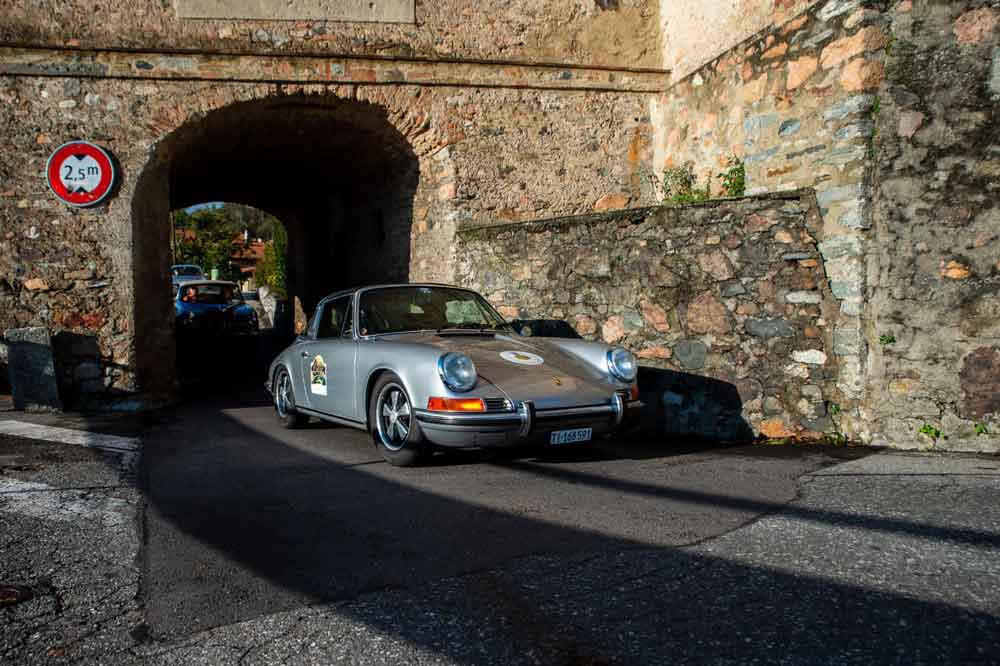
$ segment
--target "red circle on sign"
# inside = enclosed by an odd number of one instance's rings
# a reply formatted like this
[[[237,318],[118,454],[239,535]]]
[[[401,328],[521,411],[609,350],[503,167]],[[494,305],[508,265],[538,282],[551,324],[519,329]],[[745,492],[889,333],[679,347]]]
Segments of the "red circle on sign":
[[[71,141],[60,146],[53,152],[48,161],[46,170],[49,187],[55,195],[68,204],[79,207],[94,205],[104,199],[111,191],[115,178],[114,166],[109,154],[100,147],[85,141]]]

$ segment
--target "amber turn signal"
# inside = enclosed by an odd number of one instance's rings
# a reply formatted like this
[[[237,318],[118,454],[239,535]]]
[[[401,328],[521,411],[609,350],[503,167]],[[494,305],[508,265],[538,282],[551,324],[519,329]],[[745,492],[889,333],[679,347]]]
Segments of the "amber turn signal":
[[[639,389],[637,385],[633,385],[630,389],[630,396],[631,400],[637,400],[640,394]]]
[[[434,411],[457,412],[486,412],[484,400],[476,398],[455,398],[431,397],[428,401],[428,411]]]

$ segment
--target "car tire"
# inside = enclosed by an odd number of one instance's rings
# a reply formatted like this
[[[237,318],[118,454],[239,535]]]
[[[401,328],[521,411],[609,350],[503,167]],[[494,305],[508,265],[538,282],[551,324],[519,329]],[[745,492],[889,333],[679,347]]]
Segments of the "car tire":
[[[394,373],[385,373],[377,381],[372,392],[369,407],[369,424],[375,446],[386,461],[395,466],[408,466],[416,464],[426,457],[429,451],[418,422],[412,413],[412,403],[400,379]]]
[[[280,368],[275,375],[274,382],[272,386],[273,402],[280,424],[287,429],[295,429],[308,423],[309,417],[298,412],[295,407],[294,387],[289,372],[284,368]]]

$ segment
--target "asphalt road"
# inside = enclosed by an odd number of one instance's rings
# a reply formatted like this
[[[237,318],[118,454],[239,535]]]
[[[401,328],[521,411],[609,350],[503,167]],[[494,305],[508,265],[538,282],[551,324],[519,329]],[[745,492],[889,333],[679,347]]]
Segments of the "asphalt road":
[[[780,508],[796,497],[799,477],[854,454],[827,450],[754,447],[701,449],[678,441],[611,440],[550,458],[521,458],[494,452],[455,452],[436,455],[428,466],[396,469],[382,462],[365,432],[319,423],[298,431],[281,430],[263,392],[238,399],[211,398],[191,401],[170,413],[146,436],[144,457],[147,498],[144,597],[150,629],[157,638],[175,637],[308,604],[349,599],[366,592],[404,587],[491,569],[534,555],[576,556],[688,545],[721,535]]]
[[[18,416],[37,424],[145,437],[144,463],[137,480],[126,457],[48,443],[52,430],[18,431],[43,441],[0,437],[0,582],[29,585],[36,597],[12,608],[0,608],[0,662],[23,664],[70,662],[152,666],[309,664],[566,665],[693,663],[730,664],[1000,664],[1000,458],[789,447],[702,448],[680,442],[638,438],[610,441],[566,457],[540,459],[452,452],[419,469],[392,469],[375,456],[365,434],[319,424],[301,431],[279,431],[261,394],[232,398],[193,398],[174,410],[138,419],[96,419],[78,416]]]

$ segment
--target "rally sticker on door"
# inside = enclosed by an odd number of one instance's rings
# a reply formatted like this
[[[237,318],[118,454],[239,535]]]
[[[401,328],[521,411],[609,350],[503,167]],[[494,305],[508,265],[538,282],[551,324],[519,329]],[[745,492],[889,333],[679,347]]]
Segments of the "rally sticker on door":
[[[541,356],[529,352],[513,351],[504,351],[499,354],[505,360],[512,363],[531,366],[544,364],[544,360]]]
[[[321,355],[317,355],[312,362],[310,370],[310,389],[313,394],[327,396],[327,367],[325,361]]]

